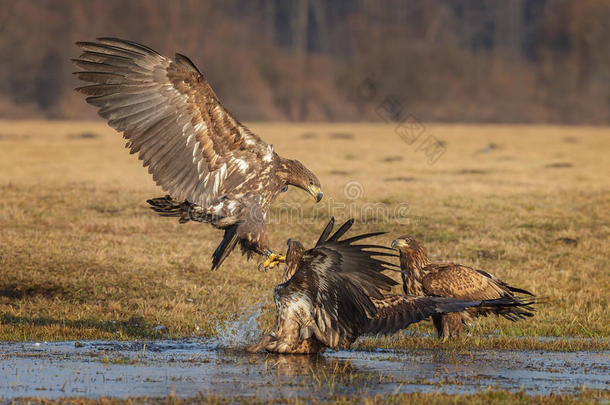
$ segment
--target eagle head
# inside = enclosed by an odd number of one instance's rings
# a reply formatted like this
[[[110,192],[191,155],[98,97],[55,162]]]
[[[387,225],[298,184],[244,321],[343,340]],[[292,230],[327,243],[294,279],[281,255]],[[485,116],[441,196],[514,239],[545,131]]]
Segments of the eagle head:
[[[289,265],[292,262],[298,262],[303,254],[306,250],[302,243],[296,240],[292,239],[288,239],[286,243],[287,243],[286,261]]]
[[[295,273],[298,267],[301,258],[306,249],[301,242],[292,239],[288,239],[286,243],[287,243],[286,259],[286,267],[284,275],[284,279],[287,280]]]
[[[287,185],[291,185],[302,189],[312,195],[317,203],[321,200],[323,196],[320,183],[315,174],[308,169],[300,162],[298,160],[282,159],[280,165],[280,167],[277,173],[281,178],[283,178]]]
[[[399,251],[402,270],[413,271],[426,265],[429,261],[428,255],[425,247],[414,238],[406,235],[398,238],[392,242],[391,246]]]
[[[425,253],[425,249],[422,244],[419,243],[416,239],[412,237],[407,235],[403,235],[396,239],[392,242],[391,247],[396,249],[401,252],[418,255]]]

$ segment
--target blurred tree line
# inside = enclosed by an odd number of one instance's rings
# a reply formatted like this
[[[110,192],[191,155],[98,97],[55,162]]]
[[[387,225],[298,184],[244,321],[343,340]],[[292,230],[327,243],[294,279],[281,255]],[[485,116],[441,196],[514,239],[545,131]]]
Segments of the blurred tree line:
[[[242,120],[316,120],[323,121],[380,120],[375,110],[384,97],[393,96],[405,111],[423,121],[496,122],[537,122],[610,124],[610,0],[402,0],[235,0],[215,1],[175,0],[4,0],[0,2],[0,118],[46,117],[51,118],[91,118],[95,114],[72,89],[79,84],[73,79],[70,59],[79,55],[73,42],[103,36],[116,36],[141,42],[171,56],[175,50],[190,56],[209,79],[224,104]],[[373,92],[362,93],[362,85],[368,81],[374,84]]]

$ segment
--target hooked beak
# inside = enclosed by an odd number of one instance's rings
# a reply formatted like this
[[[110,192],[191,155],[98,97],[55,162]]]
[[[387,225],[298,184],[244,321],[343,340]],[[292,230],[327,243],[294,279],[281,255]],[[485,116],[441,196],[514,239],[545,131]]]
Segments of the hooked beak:
[[[400,239],[398,239],[394,240],[391,244],[391,247],[397,249],[401,246]]]
[[[310,185],[308,188],[309,193],[316,199],[316,202],[319,202],[323,197],[323,193],[319,187],[315,185]]]

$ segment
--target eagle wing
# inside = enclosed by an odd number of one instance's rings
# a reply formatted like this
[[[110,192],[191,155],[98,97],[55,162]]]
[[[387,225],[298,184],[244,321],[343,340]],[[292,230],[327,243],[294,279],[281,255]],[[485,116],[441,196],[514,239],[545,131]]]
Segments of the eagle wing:
[[[506,284],[499,281],[487,273],[462,265],[450,263],[443,263],[441,264],[430,264],[423,269],[425,276],[423,277],[422,284],[425,294],[437,296],[451,297],[468,300],[490,300],[507,296],[512,296],[513,294]]]
[[[469,308],[476,307],[480,314],[495,313],[513,321],[533,316],[535,299],[524,300],[516,297],[509,296],[486,300],[465,300],[447,297],[402,295],[396,294],[387,294],[381,299],[371,298],[377,310],[375,316],[370,318],[367,326],[363,329],[363,333],[378,333],[389,334],[405,328],[412,324],[423,320],[433,315],[455,312],[461,312]]]
[[[98,38],[97,42],[77,42],[83,53],[73,62],[83,70],[75,73],[81,80],[94,83],[77,89],[88,96],[87,102],[99,108],[98,114],[107,120],[109,125],[123,134],[131,153],[136,153],[153,177],[155,182],[177,200],[186,200],[207,208],[216,197],[221,196],[249,179],[255,178],[261,171],[261,161],[271,162],[273,155],[272,148],[235,119],[222,105],[205,78],[187,57],[177,54],[174,62],[143,45],[115,38]]]
[[[412,324],[426,319],[432,315],[450,312],[460,312],[470,307],[480,304],[480,301],[466,301],[449,298],[426,296],[420,296],[393,294],[387,294],[381,299],[371,298],[377,310],[375,316],[371,317],[367,326],[363,331],[365,333],[380,333],[389,334],[405,328]]]
[[[396,282],[381,272],[395,266],[373,256],[396,256],[382,250],[386,247],[373,245],[354,245],[356,241],[381,234],[377,233],[364,234],[341,241],[337,240],[353,225],[353,220],[346,222],[337,232],[327,239],[334,223],[331,219],[316,246],[303,254],[294,275],[286,282],[276,288],[276,300],[281,301],[277,308],[285,308],[290,305],[302,305],[298,302],[306,302],[306,306],[310,308],[311,325],[305,325],[312,330],[318,340],[330,347],[348,347],[358,336],[366,326],[369,318],[375,316],[376,308],[370,298],[383,298],[381,291],[388,291]],[[311,333],[301,332],[301,336],[307,336]]]

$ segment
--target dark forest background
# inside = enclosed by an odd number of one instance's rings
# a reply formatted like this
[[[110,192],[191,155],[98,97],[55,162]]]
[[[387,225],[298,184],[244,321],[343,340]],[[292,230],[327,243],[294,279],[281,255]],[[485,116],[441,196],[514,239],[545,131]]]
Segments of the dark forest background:
[[[171,56],[176,51],[189,55],[207,77],[223,102],[240,120],[345,121],[380,120],[374,106],[387,96],[394,97],[403,109],[421,120],[453,122],[527,122],[585,124],[610,124],[610,0],[429,0],[425,1],[371,0],[337,1],[309,0],[227,0],[223,1],[95,0],[5,0],[0,2],[0,118],[92,118],[95,114],[72,89],[78,84],[72,76],[71,58],[79,55],[73,42],[103,36],[116,36],[141,42]]]

